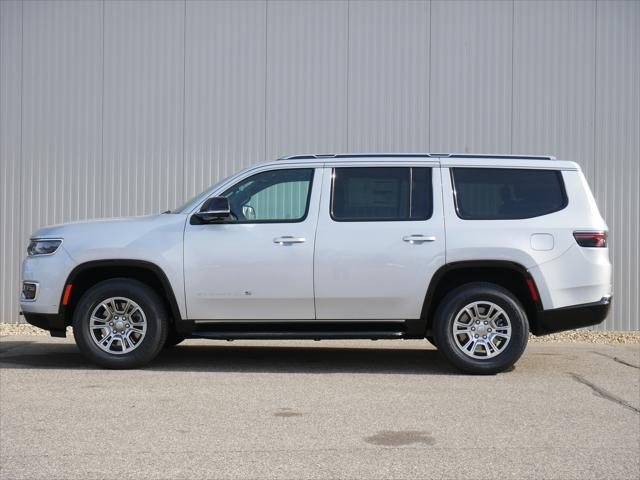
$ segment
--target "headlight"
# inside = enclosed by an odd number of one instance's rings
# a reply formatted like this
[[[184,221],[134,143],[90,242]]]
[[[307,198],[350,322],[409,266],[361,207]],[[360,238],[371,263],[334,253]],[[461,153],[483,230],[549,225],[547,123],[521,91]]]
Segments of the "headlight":
[[[45,255],[49,255],[55,253],[63,241],[59,239],[32,239],[29,244],[27,251],[29,256]]]

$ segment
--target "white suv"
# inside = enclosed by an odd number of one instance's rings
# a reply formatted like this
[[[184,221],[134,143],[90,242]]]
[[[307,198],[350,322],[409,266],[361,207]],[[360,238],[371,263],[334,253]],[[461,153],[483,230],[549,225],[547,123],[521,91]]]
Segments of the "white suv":
[[[496,373],[513,365],[524,352],[529,332],[538,335],[597,324],[606,317],[611,301],[611,272],[607,244],[607,228],[578,164],[549,157],[454,154],[297,155],[254,166],[223,180],[174,211],[144,217],[95,221],[48,227],[33,233],[22,271],[21,309],[28,322],[61,337],[70,324],[79,349],[91,361],[109,368],[133,368],[151,361],[163,347],[174,345],[185,338],[242,339],[429,339],[454,366],[471,373]]]

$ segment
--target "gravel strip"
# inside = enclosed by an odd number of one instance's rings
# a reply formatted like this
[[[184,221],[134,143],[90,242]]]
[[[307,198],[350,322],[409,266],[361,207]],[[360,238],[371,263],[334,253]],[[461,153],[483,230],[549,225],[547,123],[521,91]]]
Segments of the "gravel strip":
[[[558,342],[581,343],[606,344],[640,344],[640,331],[606,331],[576,330],[538,337],[530,335],[530,342]],[[0,323],[0,336],[18,335],[25,336],[47,336],[49,332],[27,324],[14,324]],[[72,335],[72,331],[70,327],[66,329],[68,335]]]
[[[530,335],[530,342],[558,342],[581,343],[606,344],[640,344],[640,331],[603,331],[581,330],[574,330],[538,337]]]
[[[9,336],[49,336],[49,332],[45,330],[38,328],[28,324],[16,324],[0,323],[0,337]],[[72,330],[69,326],[67,329],[67,335],[72,334]]]

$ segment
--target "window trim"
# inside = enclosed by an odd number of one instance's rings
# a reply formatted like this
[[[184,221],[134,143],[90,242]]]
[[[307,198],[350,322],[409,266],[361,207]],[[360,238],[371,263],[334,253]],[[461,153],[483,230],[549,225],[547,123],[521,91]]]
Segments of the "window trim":
[[[306,201],[304,215],[298,219],[285,219],[273,220],[269,219],[261,220],[223,221],[208,224],[210,225],[235,225],[258,224],[277,224],[302,223],[307,219],[310,208],[311,199],[313,191],[315,175],[317,167],[313,166],[306,167],[302,167],[265,169],[248,176],[244,177],[226,188],[218,194],[214,195],[209,195],[205,200],[213,196],[224,196],[223,194],[230,189],[234,188],[238,184],[255,176],[265,173],[277,171],[302,170],[311,170],[311,176],[309,180],[309,188]],[[190,223],[194,224],[193,220],[198,217],[194,216],[199,210],[199,206],[192,214]]]
[[[541,217],[562,211],[567,207],[569,203],[563,176],[561,170],[545,168],[523,168],[517,167],[471,166],[463,166],[459,167],[449,167],[449,171],[453,195],[453,201],[456,214],[461,220],[470,221],[499,221],[522,220]],[[537,171],[543,171],[554,172],[558,178],[563,202],[560,208],[545,213],[534,215],[500,218],[490,217],[469,217],[462,214],[459,208],[458,199],[458,194],[456,184],[454,171],[457,169],[481,169],[486,170],[490,169],[497,170],[514,170]]]
[[[390,166],[386,165],[382,166],[374,165],[359,165],[357,166],[335,166],[331,167],[331,176],[330,199],[329,211],[332,221],[342,223],[352,223],[357,222],[361,223],[378,222],[420,222],[427,221],[433,218],[434,210],[434,193],[433,180],[435,167],[431,165],[427,166],[418,166],[396,165]],[[409,169],[409,205],[411,206],[413,190],[413,168],[425,168],[431,171],[430,179],[431,207],[427,217],[418,219],[406,218],[365,218],[339,219],[334,216],[334,208],[335,172],[339,168],[346,169],[363,169],[386,168],[405,168]]]

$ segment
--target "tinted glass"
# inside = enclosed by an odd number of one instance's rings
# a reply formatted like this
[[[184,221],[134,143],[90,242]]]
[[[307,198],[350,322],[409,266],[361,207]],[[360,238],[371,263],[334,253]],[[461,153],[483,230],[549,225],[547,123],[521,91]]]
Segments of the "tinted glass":
[[[388,167],[348,167],[334,169],[331,209],[332,218],[338,221],[372,221],[425,220],[432,215],[432,189],[431,168]]]
[[[229,219],[227,223],[242,222],[276,222],[299,221],[306,217],[313,174],[313,169],[283,169],[259,173],[241,181],[222,194],[228,199],[231,211],[235,218]]]
[[[544,215],[563,209],[567,203],[561,172],[549,170],[482,168],[452,168],[452,174],[456,192],[456,203],[458,214],[462,219],[514,219],[529,218]]]

